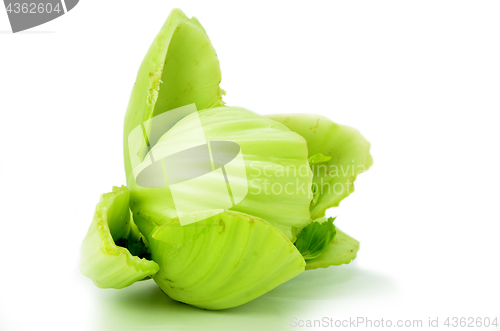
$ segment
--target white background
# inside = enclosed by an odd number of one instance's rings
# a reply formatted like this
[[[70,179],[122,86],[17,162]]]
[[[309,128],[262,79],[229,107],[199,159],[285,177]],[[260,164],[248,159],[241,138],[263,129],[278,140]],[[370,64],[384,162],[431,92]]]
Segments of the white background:
[[[290,321],[323,318],[419,319],[438,318],[441,325],[446,317],[498,317],[500,322],[499,162],[500,1],[313,1],[309,2],[113,1],[82,0],[69,14],[23,33],[11,34],[5,10],[0,9],[0,220],[0,330],[144,330],[215,330],[219,329],[292,330]],[[358,177],[355,193],[328,214],[339,215],[335,223],[362,243],[358,258],[351,265],[307,272],[248,304],[226,311],[208,312],[174,302],[162,294],[153,282],[143,282],[122,290],[100,290],[78,272],[80,244],[90,224],[99,195],[125,182],[122,155],[122,124],[129,96],[141,59],[173,7],[182,8],[188,16],[197,16],[206,28],[220,59],[227,104],[241,106],[262,114],[297,112],[320,113],[339,123],[357,127],[372,144],[373,168]]]

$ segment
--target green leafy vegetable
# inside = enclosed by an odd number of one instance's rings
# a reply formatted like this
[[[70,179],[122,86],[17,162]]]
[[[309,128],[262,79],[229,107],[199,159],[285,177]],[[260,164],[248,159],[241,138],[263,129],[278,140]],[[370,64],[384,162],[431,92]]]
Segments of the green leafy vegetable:
[[[336,219],[331,217],[327,219],[323,218],[315,220],[308,225],[302,230],[295,243],[295,245],[302,255],[305,260],[308,260],[316,258],[331,244],[335,236],[336,232],[333,222]]]
[[[256,298],[305,270],[349,263],[357,254],[359,243],[333,225],[334,218],[323,217],[328,208],[336,206],[351,193],[356,176],[370,167],[373,161],[369,152],[370,145],[357,130],[336,124],[321,116],[300,114],[263,116],[243,108],[226,106],[221,97],[226,93],[219,87],[221,76],[218,58],[204,29],[196,18],[188,18],[177,8],[170,15],[154,40],[140,67],[125,116],[123,144],[127,187],[113,187],[112,192],[104,194],[97,206],[94,218],[82,245],[80,270],[100,288],[123,288],[137,281],[152,278],[170,298],[198,307],[217,310],[238,306]],[[183,186],[172,188],[180,180],[165,174],[177,161],[167,161],[168,152],[189,155],[190,165],[196,169],[196,175],[185,176],[183,169],[177,171]],[[194,104],[196,109],[167,123],[155,120]],[[214,159],[212,149],[221,147],[231,150],[231,164]],[[163,180],[143,182],[136,177],[145,169],[163,175]],[[210,156],[201,161],[191,155],[193,148]],[[228,200],[229,207],[214,208],[212,203]],[[214,187],[224,188],[218,192]]]

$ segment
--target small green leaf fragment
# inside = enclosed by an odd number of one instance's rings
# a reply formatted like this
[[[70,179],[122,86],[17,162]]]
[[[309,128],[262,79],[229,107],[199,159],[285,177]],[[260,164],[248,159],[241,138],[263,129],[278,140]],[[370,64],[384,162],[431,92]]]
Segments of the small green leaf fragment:
[[[356,258],[359,247],[359,242],[342,231],[338,228],[336,228],[336,234],[334,240],[317,258],[311,259],[306,261],[306,270],[321,268],[326,268],[330,266],[338,266],[344,264],[348,264]]]
[[[313,221],[302,230],[295,243],[295,245],[302,255],[305,260],[308,260],[316,258],[333,242],[336,232],[335,226],[333,224],[334,218],[330,217],[329,219],[321,218]]]
[[[308,158],[308,161],[310,165],[327,162],[328,161],[331,159],[331,156],[326,156],[321,153],[318,153]]]

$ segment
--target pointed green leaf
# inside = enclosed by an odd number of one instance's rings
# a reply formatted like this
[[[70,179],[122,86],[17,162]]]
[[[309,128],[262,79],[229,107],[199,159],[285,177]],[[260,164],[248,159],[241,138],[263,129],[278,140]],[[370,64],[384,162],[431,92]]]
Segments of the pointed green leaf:
[[[140,67],[130,98],[124,125],[124,156],[126,175],[130,176],[131,170],[128,136],[133,129],[147,120],[166,111],[190,104],[195,103],[198,110],[199,109],[223,105],[222,96],[224,91],[220,89],[221,73],[218,59],[214,49],[204,29],[196,18],[189,19],[181,10],[174,9],[171,13],[150,47]]]

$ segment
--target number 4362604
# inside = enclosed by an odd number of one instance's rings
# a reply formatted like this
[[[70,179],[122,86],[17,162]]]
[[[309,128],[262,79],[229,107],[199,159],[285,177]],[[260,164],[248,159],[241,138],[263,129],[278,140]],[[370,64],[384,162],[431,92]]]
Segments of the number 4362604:
[[[6,9],[8,13],[29,13],[33,14],[44,13],[50,13],[54,12],[59,13],[63,10],[60,7],[60,3],[53,5],[50,3],[9,3]]]
[[[483,318],[480,317],[476,318],[470,317],[468,318],[464,317],[460,318],[456,317],[449,317],[445,320],[444,325],[448,327],[489,327],[491,326],[498,327],[497,318],[491,319],[487,317]]]

